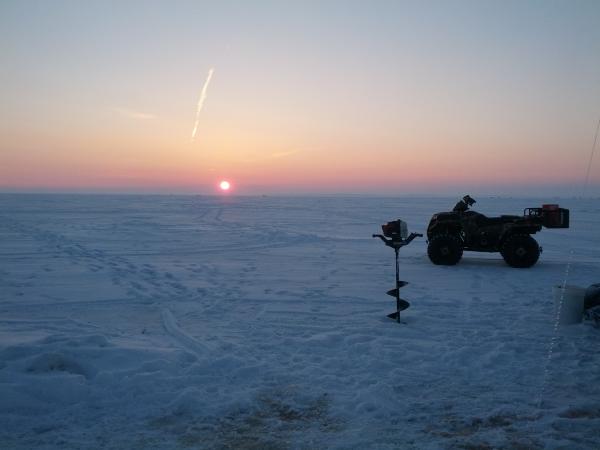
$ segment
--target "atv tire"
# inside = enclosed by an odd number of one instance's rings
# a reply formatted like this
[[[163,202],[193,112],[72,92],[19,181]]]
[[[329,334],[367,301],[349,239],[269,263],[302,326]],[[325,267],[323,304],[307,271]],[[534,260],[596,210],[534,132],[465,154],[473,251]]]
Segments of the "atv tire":
[[[540,253],[540,249],[537,241],[527,234],[514,234],[506,239],[501,248],[501,253],[506,263],[512,267],[519,268],[527,268],[532,266],[538,261]]]
[[[461,240],[457,236],[446,233],[445,233],[432,236],[429,241],[427,252],[431,262],[437,265],[456,265],[460,260],[463,253],[463,248]]]

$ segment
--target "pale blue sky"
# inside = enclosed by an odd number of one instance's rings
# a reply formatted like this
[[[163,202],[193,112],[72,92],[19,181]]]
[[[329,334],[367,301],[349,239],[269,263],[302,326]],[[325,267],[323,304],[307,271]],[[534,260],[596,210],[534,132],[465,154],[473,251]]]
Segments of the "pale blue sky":
[[[600,110],[600,1],[289,2],[5,1],[0,2],[0,98],[0,145],[5,173],[0,188],[17,188],[20,182],[10,175],[18,166],[30,187],[59,188],[55,178],[67,177],[66,162],[92,175],[106,150],[106,170],[118,171],[120,179],[129,167],[141,181],[150,175],[131,169],[146,149],[153,161],[146,170],[156,170],[172,154],[201,167],[198,186],[210,185],[209,172],[226,167],[252,191],[312,191],[299,180],[285,187],[273,171],[289,170],[289,181],[297,175],[292,168],[258,163],[257,173],[235,166],[236,152],[246,169],[267,154],[293,154],[297,165],[318,170],[313,162],[325,151],[339,159],[355,160],[358,166],[343,166],[354,178],[327,185],[322,179],[309,184],[322,186],[324,191],[383,192],[393,182],[389,172],[356,178],[359,166],[377,170],[364,162],[365,154],[396,165],[408,160],[413,172],[439,166],[416,188],[433,192],[461,186],[464,173],[432,185],[438,171],[452,173],[461,161],[473,170],[486,167],[486,176],[474,181],[508,191],[525,183],[529,172],[539,185],[556,183],[576,193],[585,171]],[[205,160],[186,159],[184,145],[193,123],[198,92],[210,67],[216,68],[202,119],[206,140],[200,144]],[[492,166],[504,160],[514,161],[515,179],[496,177]],[[600,164],[596,159],[591,172],[593,190],[600,184]],[[54,179],[35,165],[37,160],[53,167]],[[168,163],[164,170],[176,178],[177,165]],[[148,117],[149,121],[124,121],[128,114],[133,118]],[[543,172],[552,172],[554,178],[544,183]],[[278,179],[261,187],[260,178]],[[174,184],[173,191],[195,189]],[[111,182],[97,177],[98,187]],[[166,180],[157,190],[170,190]],[[235,143],[226,141],[233,135],[239,136]]]

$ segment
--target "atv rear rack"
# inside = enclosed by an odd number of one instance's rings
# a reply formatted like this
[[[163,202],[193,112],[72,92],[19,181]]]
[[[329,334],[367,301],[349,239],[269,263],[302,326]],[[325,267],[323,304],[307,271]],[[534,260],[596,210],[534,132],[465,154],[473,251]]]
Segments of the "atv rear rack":
[[[547,228],[569,228],[569,209],[561,208],[555,204],[546,204],[541,207],[531,208],[524,208],[524,216],[539,218],[542,225]]]

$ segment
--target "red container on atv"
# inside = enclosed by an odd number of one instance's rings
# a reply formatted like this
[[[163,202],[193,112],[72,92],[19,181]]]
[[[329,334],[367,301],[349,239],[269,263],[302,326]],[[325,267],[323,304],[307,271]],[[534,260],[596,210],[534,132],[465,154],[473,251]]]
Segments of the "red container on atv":
[[[569,209],[561,208],[556,204],[545,204],[540,208],[527,208],[523,211],[525,216],[535,217],[539,217],[543,226],[547,228],[569,228]]]

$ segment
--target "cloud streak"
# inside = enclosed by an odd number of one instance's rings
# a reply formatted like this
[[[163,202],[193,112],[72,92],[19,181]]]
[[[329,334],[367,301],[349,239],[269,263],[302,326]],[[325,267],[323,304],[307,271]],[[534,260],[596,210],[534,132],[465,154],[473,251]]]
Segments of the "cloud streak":
[[[153,114],[137,111],[132,110],[125,108],[118,107],[113,109],[122,116],[130,119],[141,120],[146,120],[155,119],[157,116]]]
[[[208,87],[210,83],[214,70],[214,68],[210,68],[208,75],[204,84],[202,88],[198,102],[197,109],[196,118],[193,130],[191,136],[191,141],[194,141],[196,136],[199,123],[200,114],[202,110],[207,94]]]
[[[273,153],[271,154],[271,158],[284,158],[295,154],[298,153],[298,150],[291,150],[289,151],[284,151]]]

